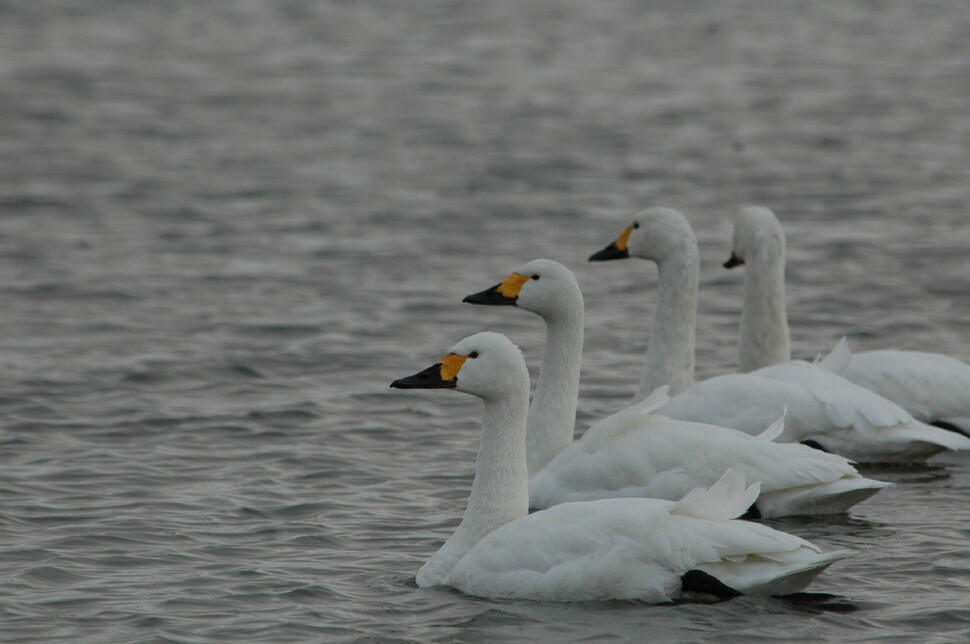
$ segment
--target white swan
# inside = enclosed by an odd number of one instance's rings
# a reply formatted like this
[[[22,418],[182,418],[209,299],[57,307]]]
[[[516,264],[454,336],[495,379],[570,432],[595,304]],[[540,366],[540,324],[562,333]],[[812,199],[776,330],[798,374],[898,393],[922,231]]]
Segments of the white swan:
[[[970,439],[917,421],[896,404],[839,376],[805,362],[794,361],[763,368],[750,373],[722,375],[693,385],[678,394],[659,412],[674,418],[716,424],[756,434],[788,408],[782,441],[805,442],[858,461],[879,462],[919,461],[945,449],[970,449]],[[658,307],[651,341],[682,343],[680,347],[650,347],[650,352],[677,356],[693,344],[694,327],[682,327],[677,334],[655,329],[677,319],[693,319],[697,296],[697,264],[696,241],[683,214],[668,208],[653,208],[646,211],[614,243],[590,258],[595,261],[633,256],[652,260],[660,266]],[[687,374],[681,374],[677,381],[687,381]],[[642,383],[637,396],[642,396],[645,387]]]
[[[790,360],[790,345],[785,303],[785,236],[781,225],[772,211],[763,207],[745,207],[736,216],[731,258],[724,265],[728,268],[746,264],[739,350],[739,371],[748,371]],[[881,350],[850,354],[844,342],[832,351],[840,353],[826,363],[847,379],[897,403],[918,420],[970,433],[970,365],[946,355],[919,351]]]
[[[480,397],[484,403],[483,431],[468,505],[460,526],[415,577],[419,587],[445,585],[481,597],[557,601],[632,599],[653,602],[670,601],[690,592],[706,592],[725,597],[741,593],[783,594],[801,590],[828,565],[853,553],[844,550],[822,554],[816,546],[802,539],[759,524],[730,519],[745,511],[757,497],[758,483],[746,488],[742,473],[731,469],[709,490],[697,489],[676,502],[652,499],[614,499],[563,504],[527,515],[526,423],[529,389],[528,374],[521,352],[503,335],[485,332],[462,340],[431,368],[391,384],[398,388],[454,388]]]
[[[538,258],[522,265],[498,285],[466,297],[465,302],[488,305],[512,305],[539,315],[546,322],[547,336],[541,373],[528,417],[526,434],[530,508],[543,509],[564,502],[633,496],[677,500],[693,488],[710,486],[731,466],[740,470],[748,481],[761,481],[761,492],[750,516],[766,518],[803,514],[840,513],[890,484],[861,477],[847,459],[797,444],[771,442],[784,429],[781,419],[757,438],[732,429],[650,415],[669,401],[666,385],[637,405],[594,424],[577,442],[573,442],[584,332],[584,301],[573,273],[560,263]]]

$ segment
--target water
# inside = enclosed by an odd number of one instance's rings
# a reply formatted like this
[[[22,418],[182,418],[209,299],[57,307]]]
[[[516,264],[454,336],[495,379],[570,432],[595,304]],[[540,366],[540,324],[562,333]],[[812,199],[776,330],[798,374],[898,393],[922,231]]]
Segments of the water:
[[[969,460],[965,454],[936,457],[929,466],[868,471],[898,484],[840,518],[773,522],[827,548],[856,548],[860,555],[829,570],[811,589],[840,595],[844,611],[813,609],[759,598],[668,606],[495,602],[413,587],[414,572],[458,523],[469,487],[481,409],[474,399],[451,392],[392,392],[388,382],[426,367],[460,338],[487,328],[510,334],[536,369],[542,349],[543,325],[528,313],[461,306],[461,297],[491,285],[533,256],[559,259],[575,270],[587,298],[588,321],[579,428],[625,404],[637,381],[653,304],[656,270],[645,262],[585,263],[585,258],[613,239],[641,207],[670,204],[689,215],[702,246],[697,376],[722,374],[734,365],[742,275],[722,270],[737,206],[752,202],[775,208],[789,233],[789,311],[796,357],[812,357],[848,333],[856,350],[896,346],[970,357],[970,88],[970,14],[962,1],[869,3],[429,2],[242,1],[230,3],[22,0],[0,5],[0,639],[7,642],[738,641],[961,641],[970,637]]]

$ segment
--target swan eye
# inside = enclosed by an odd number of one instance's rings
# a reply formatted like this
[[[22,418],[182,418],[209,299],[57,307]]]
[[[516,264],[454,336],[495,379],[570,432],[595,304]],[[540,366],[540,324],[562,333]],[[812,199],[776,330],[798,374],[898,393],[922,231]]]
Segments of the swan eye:
[[[531,279],[535,280],[539,280],[540,279],[540,275],[539,274],[535,274],[531,276]]]
[[[638,229],[640,227],[638,222],[634,222],[632,227],[635,229]]]
[[[479,357],[479,353],[477,351],[473,351],[467,356],[470,358],[475,359]]]

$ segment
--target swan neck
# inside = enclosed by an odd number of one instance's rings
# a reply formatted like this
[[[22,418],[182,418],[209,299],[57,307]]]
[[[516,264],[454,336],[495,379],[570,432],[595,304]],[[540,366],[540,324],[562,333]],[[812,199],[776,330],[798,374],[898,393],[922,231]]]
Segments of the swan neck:
[[[422,568],[417,578],[420,587],[444,583],[451,570],[466,553],[488,534],[510,521],[526,516],[528,512],[528,481],[525,442],[525,426],[528,409],[528,386],[525,382],[521,391],[512,396],[495,399],[485,399],[482,435],[476,462],[474,479],[463,519],[456,531]]]
[[[787,318],[785,294],[785,262],[783,253],[761,253],[746,263],[744,282],[744,296],[740,324],[738,368],[739,372],[749,372],[763,367],[790,361],[791,357],[789,328]]]
[[[649,334],[649,342],[643,375],[633,402],[640,401],[661,385],[669,385],[671,397],[690,387],[693,381],[695,352],[695,334],[699,260],[696,242],[692,239],[684,239],[682,247],[658,264],[659,270],[659,281],[654,319]]]
[[[534,475],[573,442],[582,358],[584,327],[584,308],[581,293],[576,298],[553,315],[544,316],[547,333],[543,359],[534,397],[529,411],[526,436],[528,470],[530,476]]]

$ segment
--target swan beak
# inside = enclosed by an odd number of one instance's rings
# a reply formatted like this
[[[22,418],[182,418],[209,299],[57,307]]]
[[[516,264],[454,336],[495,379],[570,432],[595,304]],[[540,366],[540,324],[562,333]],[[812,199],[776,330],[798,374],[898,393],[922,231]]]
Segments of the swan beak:
[[[744,265],[745,264],[744,260],[739,258],[736,254],[732,252],[730,258],[723,263],[724,268],[730,269],[740,265]]]
[[[461,302],[466,303],[485,305],[515,305],[517,300],[517,296],[510,297],[502,294],[499,289],[503,284],[498,284],[490,288],[467,296]]]
[[[420,388],[425,389],[454,388],[457,383],[457,378],[453,377],[448,379],[442,376],[446,366],[439,362],[426,369],[414,375],[393,381],[390,385],[391,388],[410,389]]]
[[[602,250],[590,256],[588,261],[592,262],[597,261],[602,261],[629,258],[629,251],[625,247],[621,249],[617,243],[613,242]]]
[[[463,302],[475,304],[492,305],[516,305],[517,299],[524,284],[532,278],[515,273],[511,273],[503,282],[481,292],[467,296],[463,300]]]

